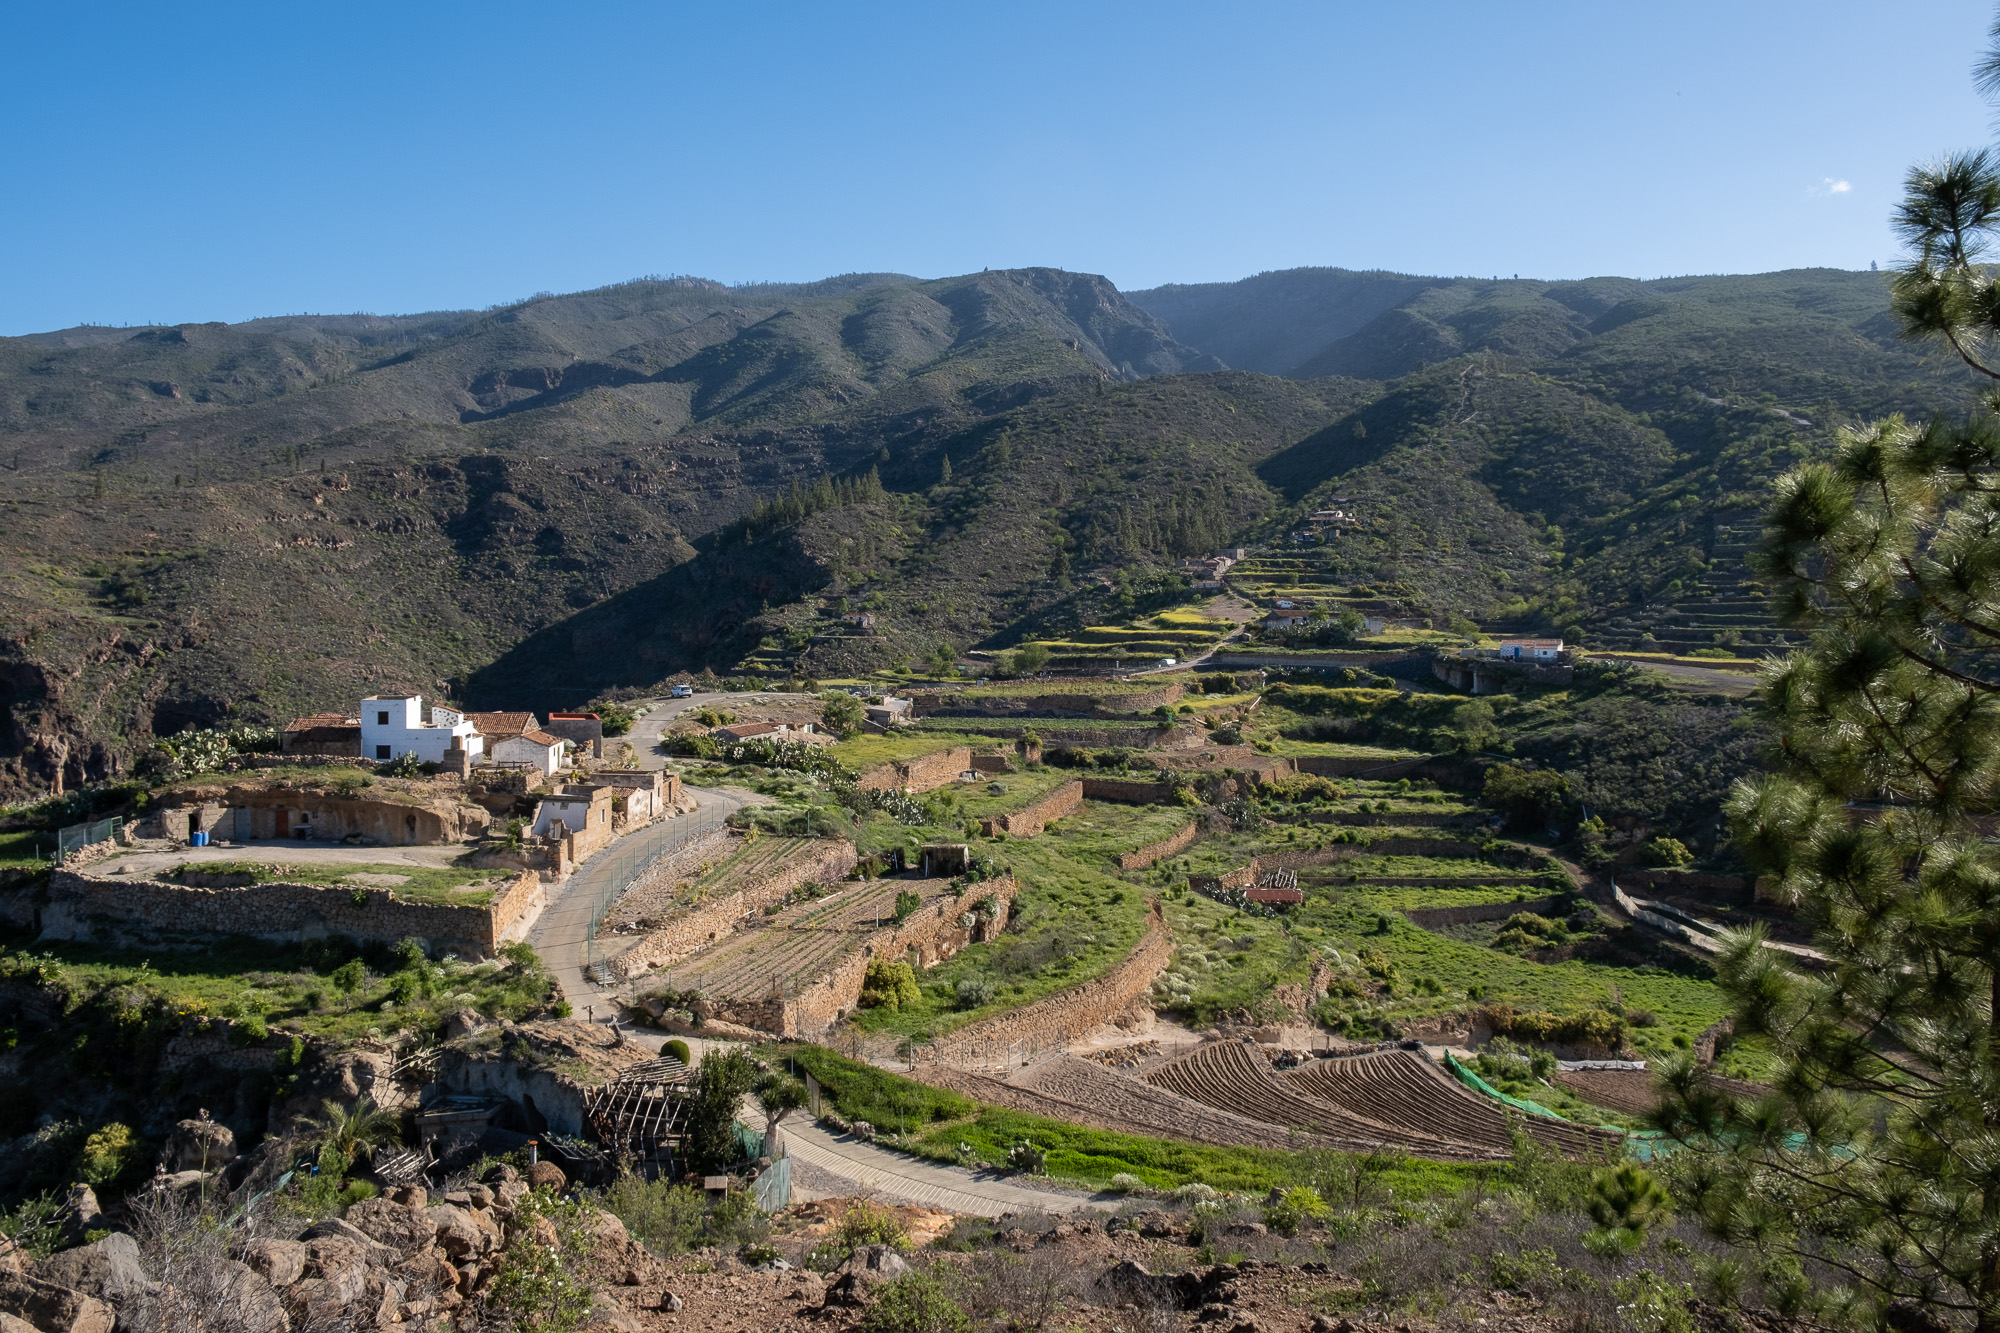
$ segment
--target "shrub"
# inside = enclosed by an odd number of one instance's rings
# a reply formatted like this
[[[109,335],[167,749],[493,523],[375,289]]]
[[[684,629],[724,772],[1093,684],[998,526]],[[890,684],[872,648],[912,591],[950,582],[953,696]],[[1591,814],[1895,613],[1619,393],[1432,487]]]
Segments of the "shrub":
[[[659,1255],[669,1256],[691,1249],[701,1241],[708,1203],[702,1191],[690,1185],[674,1185],[664,1180],[649,1181],[629,1173],[613,1182],[603,1195],[605,1208],[622,1221],[631,1235]]]
[[[893,1011],[921,1002],[921,994],[910,965],[902,960],[892,961],[878,958],[869,962],[858,1003],[863,1008],[887,1008]]]
[[[103,1126],[88,1136],[77,1159],[76,1172],[78,1179],[96,1188],[121,1185],[128,1182],[132,1175],[144,1165],[145,1147],[135,1130],[123,1123],[113,1122]]]
[[[675,1038],[667,1041],[662,1048],[664,1054],[679,1061],[684,1065],[691,1068],[694,1063],[687,1043],[679,1038]]]
[[[1656,836],[1648,841],[1641,850],[1641,858],[1646,864],[1659,867],[1674,868],[1685,867],[1694,861],[1693,853],[1679,840],[1665,836]]]
[[[490,1305],[510,1319],[510,1326],[545,1333],[570,1333],[583,1327],[589,1319],[593,1303],[592,1291],[581,1275],[591,1253],[582,1203],[560,1201],[549,1191],[537,1191],[523,1197],[516,1206],[517,1237],[502,1256],[487,1298]],[[553,1248],[537,1241],[536,1221],[547,1220],[559,1241]]]
[[[908,1273],[883,1287],[859,1326],[862,1333],[969,1333],[971,1322],[963,1309],[946,1294],[937,1277],[926,1269]]]
[[[921,896],[915,892],[904,890],[897,893],[892,911],[892,919],[899,924],[922,906]]]
[[[995,994],[995,987],[991,980],[983,977],[967,977],[958,982],[955,989],[955,998],[960,1009],[976,1009],[992,1002]]]

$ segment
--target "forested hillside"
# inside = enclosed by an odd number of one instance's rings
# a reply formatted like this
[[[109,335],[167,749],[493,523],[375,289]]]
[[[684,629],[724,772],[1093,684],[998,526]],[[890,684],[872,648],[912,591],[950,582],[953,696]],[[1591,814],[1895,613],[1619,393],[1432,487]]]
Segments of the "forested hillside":
[[[1387,586],[1418,610],[1626,639],[1671,629],[1673,598],[1733,587],[1742,528],[1774,471],[1824,444],[1835,421],[1954,402],[1960,375],[1893,341],[1877,276],[1826,271],[1661,282],[1493,283],[1314,270],[1123,297],[1104,279],[1035,268],[926,281],[886,274],[734,289],[695,279],[647,281],[476,312],[264,319],[238,325],[75,330],[0,341],[0,709],[0,788],[15,795],[119,772],[152,735],[232,716],[264,721],[394,688],[546,710],[681,670],[776,662],[831,674],[1088,624],[1160,594],[1179,555],[1239,541],[1286,541],[1295,518],[1334,494],[1353,496],[1364,524],[1328,552],[1336,570]],[[864,605],[879,615],[876,634],[849,635],[839,616]]]

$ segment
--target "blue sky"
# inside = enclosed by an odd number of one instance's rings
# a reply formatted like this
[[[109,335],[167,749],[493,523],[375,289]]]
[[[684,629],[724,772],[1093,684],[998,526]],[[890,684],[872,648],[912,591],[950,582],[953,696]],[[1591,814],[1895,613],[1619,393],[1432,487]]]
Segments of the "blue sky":
[[[692,273],[732,282],[889,270],[930,276],[1033,263],[1105,273],[1124,289],[1316,264],[1425,273],[1567,277],[1865,266],[1895,257],[1885,218],[1912,161],[1990,139],[1993,111],[1973,94],[1967,72],[1994,12],[1987,2],[1599,3],[1043,4],[464,4],[13,5],[0,55],[0,120],[9,130],[0,238],[0,334],[96,323],[236,320],[265,314],[475,307],[655,273]]]

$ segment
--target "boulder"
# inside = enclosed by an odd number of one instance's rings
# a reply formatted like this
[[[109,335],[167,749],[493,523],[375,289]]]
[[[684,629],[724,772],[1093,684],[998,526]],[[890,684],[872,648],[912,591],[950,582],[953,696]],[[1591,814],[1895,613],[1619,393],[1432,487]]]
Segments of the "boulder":
[[[530,1192],[527,1183],[517,1178],[500,1182],[495,1188],[497,1206],[511,1210]]]
[[[886,1282],[902,1276],[909,1271],[909,1264],[894,1248],[886,1245],[872,1244],[857,1247],[836,1272],[855,1275],[865,1281]]]
[[[448,1204],[432,1206],[427,1211],[428,1218],[434,1223],[436,1244],[452,1262],[476,1258],[492,1248],[489,1232],[478,1224],[469,1210]]]
[[[243,1243],[238,1257],[253,1271],[259,1274],[274,1288],[287,1287],[305,1276],[306,1246],[302,1242],[274,1239],[255,1239]]]
[[[281,1299],[265,1277],[244,1263],[222,1259],[223,1271],[218,1274],[217,1326],[244,1333],[288,1333],[290,1326]]]
[[[382,1196],[392,1202],[419,1209],[428,1208],[430,1200],[427,1189],[421,1185],[404,1185],[390,1187]]]
[[[1098,1277],[1096,1285],[1109,1305],[1132,1304],[1142,1309],[1163,1308],[1179,1309],[1184,1305],[1189,1295],[1188,1285],[1175,1275],[1154,1274],[1143,1265],[1132,1261],[1125,1261],[1111,1267]]]
[[[51,1283],[28,1274],[0,1274],[0,1312],[11,1315],[29,1324],[40,1333],[112,1333],[116,1319],[112,1307],[98,1298]]]
[[[325,1236],[306,1241],[305,1278],[294,1286],[303,1287],[316,1282],[333,1293],[334,1302],[342,1306],[350,1305],[360,1298],[366,1289],[371,1257],[370,1244],[335,1236]]]
[[[644,1326],[615,1298],[600,1290],[594,1290],[590,1323],[586,1327],[592,1330],[610,1330],[616,1333],[644,1333]]]
[[[455,1011],[444,1020],[442,1039],[448,1042],[481,1031],[487,1024],[485,1018],[474,1009],[464,1008]]]
[[[660,1311],[668,1313],[678,1312],[684,1305],[682,1298],[671,1290],[663,1290],[654,1308]]]
[[[431,1248],[437,1235],[438,1225],[428,1212],[382,1198],[359,1201],[348,1209],[346,1221],[366,1237],[395,1251],[399,1261],[409,1259]]]
[[[32,1325],[11,1314],[0,1313],[0,1333],[40,1333]]]
[[[93,1243],[58,1252],[36,1263],[32,1268],[33,1275],[55,1285],[68,1288],[116,1305],[149,1292],[154,1285],[144,1272],[137,1244],[130,1235],[114,1233]]]
[[[235,1160],[238,1155],[233,1133],[227,1126],[206,1118],[180,1120],[169,1136],[158,1160],[161,1168],[169,1174],[188,1170],[209,1171],[218,1169]]]

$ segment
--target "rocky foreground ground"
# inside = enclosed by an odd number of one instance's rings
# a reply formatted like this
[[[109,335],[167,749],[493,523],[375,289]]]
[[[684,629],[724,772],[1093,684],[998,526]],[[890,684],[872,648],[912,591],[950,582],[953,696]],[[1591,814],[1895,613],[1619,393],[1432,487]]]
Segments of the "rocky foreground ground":
[[[993,1222],[911,1207],[880,1209],[902,1241],[836,1248],[849,1200],[829,1199],[790,1208],[772,1218],[770,1244],[728,1254],[712,1247],[662,1260],[632,1238],[620,1220],[594,1208],[583,1212],[583,1258],[571,1274],[594,1290],[591,1329],[635,1333],[840,1333],[865,1327],[891,1284],[915,1274],[962,1308],[972,1328],[1059,1329],[1069,1333],[1344,1333],[1479,1329],[1492,1333],[1554,1333],[1593,1325],[1518,1292],[1482,1289],[1441,1292],[1418,1310],[1373,1308],[1369,1288],[1337,1262],[1297,1260],[1298,1247],[1253,1224],[1234,1224],[1218,1237],[1194,1234],[1187,1213],[1136,1209],[1115,1217],[1007,1216]],[[119,1231],[34,1261],[18,1250],[0,1255],[0,1333],[366,1333],[371,1330],[452,1333],[499,1328],[492,1303],[501,1254],[524,1239],[555,1248],[559,1238],[529,1197],[528,1183],[504,1172],[497,1182],[436,1195],[411,1187],[352,1205],[344,1219],[320,1222],[295,1235],[171,1233],[172,1213],[135,1214],[134,1235]],[[1695,1303],[1686,1307],[1687,1329],[1778,1330],[1790,1324]],[[897,1333],[942,1333],[950,1324],[908,1324]],[[1606,1307],[1607,1328],[1621,1326],[1615,1307]]]

